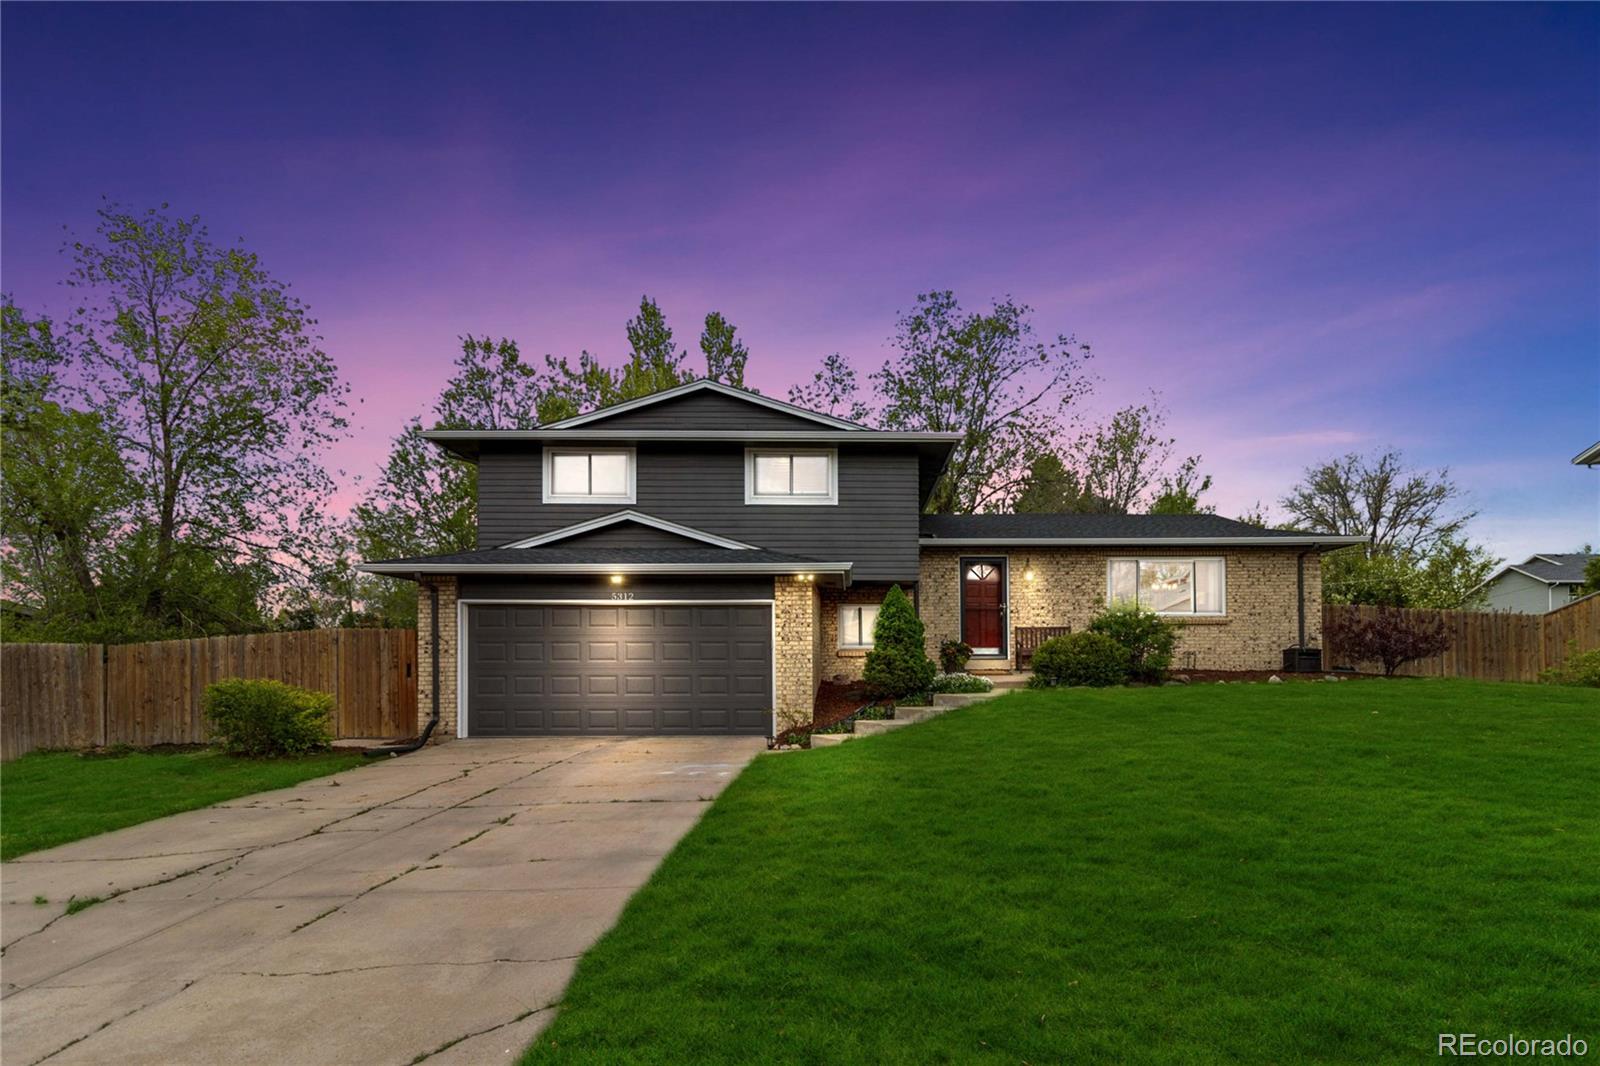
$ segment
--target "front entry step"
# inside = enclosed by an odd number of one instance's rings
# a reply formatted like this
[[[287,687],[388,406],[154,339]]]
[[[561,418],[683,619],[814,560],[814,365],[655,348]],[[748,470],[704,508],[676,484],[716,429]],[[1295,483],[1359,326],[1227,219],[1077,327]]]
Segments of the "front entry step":
[[[991,699],[1005,693],[999,686],[987,693],[948,693],[936,694],[931,705],[900,705],[896,707],[896,718],[884,720],[856,720],[854,733],[824,734],[812,734],[811,746],[834,746],[857,737],[878,735],[909,726],[944,713],[955,708]]]

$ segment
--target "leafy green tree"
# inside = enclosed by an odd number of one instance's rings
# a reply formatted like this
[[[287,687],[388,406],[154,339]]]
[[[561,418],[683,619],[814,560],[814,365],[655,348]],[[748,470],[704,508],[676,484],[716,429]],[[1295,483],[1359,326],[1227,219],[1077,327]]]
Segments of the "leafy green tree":
[[[1199,497],[1212,487],[1212,476],[1198,474],[1199,456],[1192,456],[1185,459],[1173,473],[1162,478],[1159,489],[1149,508],[1151,514],[1185,515],[1192,514],[1215,514],[1215,506],[1200,503]]]
[[[707,314],[699,343],[706,362],[706,378],[738,388],[746,388],[744,377],[748,351],[744,343],[736,338],[736,328],[718,312],[714,311]]]
[[[892,585],[882,601],[873,634],[874,646],[867,656],[864,667],[864,680],[871,694],[880,698],[897,699],[930,691],[936,671],[935,665],[927,656],[925,648],[925,628],[908,596],[898,585]]]
[[[1400,451],[1392,450],[1365,456],[1353,453],[1313,465],[1280,504],[1300,527],[1320,532],[1369,536],[1368,555],[1393,554],[1418,558],[1428,555],[1442,542],[1458,538],[1477,511],[1463,506],[1464,493],[1444,468],[1428,472],[1409,467]]]
[[[626,331],[630,349],[629,360],[622,369],[619,383],[619,400],[626,400],[653,394],[693,380],[693,374],[682,368],[686,353],[675,346],[672,331],[655,301],[646,296],[641,299],[639,314],[627,323]]]
[[[49,440],[82,439],[81,453],[53,488],[35,480],[16,501],[24,511],[15,521],[36,529],[66,530],[61,511],[44,512],[88,491],[105,493],[101,510],[116,515],[110,530],[82,551],[61,546],[60,555],[80,593],[81,619],[116,616],[133,629],[165,635],[212,632],[229,624],[231,596],[217,597],[216,580],[251,589],[263,574],[273,589],[304,580],[312,563],[326,552],[330,524],[322,509],[333,484],[316,457],[346,432],[345,388],[320,345],[310,313],[245,247],[214,244],[198,219],[173,216],[163,209],[136,213],[108,203],[99,210],[95,238],[72,241],[66,286],[77,304],[59,329],[26,328],[20,309],[7,310],[7,346],[43,370],[34,379],[46,383],[33,414],[31,441],[16,422],[7,430],[6,448],[50,450]],[[104,529],[109,520],[103,512],[84,528]],[[88,597],[83,561],[98,592]]]
[[[1584,581],[1578,591],[1581,596],[1596,592],[1600,592],[1600,554],[1586,562],[1584,573]]]
[[[1436,543],[1425,556],[1396,550],[1369,555],[1360,547],[1344,549],[1324,556],[1322,563],[1323,598],[1328,603],[1439,609],[1467,609],[1483,605],[1486,594],[1481,587],[1500,562],[1484,549],[1453,537]]]
[[[880,400],[881,422],[887,429],[957,432],[962,434],[928,509],[940,513],[974,513],[1015,497],[1029,459],[1059,436],[1060,418],[1090,386],[1084,368],[1090,348],[1063,334],[1050,341],[1036,340],[1029,318],[1031,309],[1006,297],[984,312],[965,312],[951,291],[919,294],[914,310],[900,317],[893,341],[899,352],[872,376]]]
[[[859,398],[856,371],[836,352],[824,357],[820,368],[809,383],[789,388],[788,398],[791,403],[807,409],[860,424],[867,424],[872,415],[869,406]]]
[[[1064,514],[1071,513],[1107,513],[1107,502],[1086,494],[1076,472],[1067,467],[1059,455],[1052,451],[1044,451],[1032,459],[1021,481],[1019,490],[1010,507],[1012,513]]]
[[[1106,422],[1083,433],[1075,443],[1075,458],[1087,495],[1102,502],[1108,512],[1123,514],[1139,511],[1174,514],[1209,513],[1199,503],[1198,496],[1210,488],[1210,477],[1198,474],[1199,456],[1189,456],[1169,473],[1175,439],[1166,434],[1167,413],[1156,395],[1149,402],[1119,410]]]
[[[414,416],[395,438],[381,472],[351,513],[350,540],[355,554],[364,559],[396,558],[471,550],[477,546],[477,465],[447,456],[423,437],[423,419]],[[433,407],[435,429],[524,429],[577,414],[585,387],[547,359],[543,369],[523,360],[515,341],[468,336],[461,338],[461,352],[454,363],[455,370]],[[390,578],[359,579],[336,567],[323,574],[323,599],[364,602],[368,612],[395,625],[415,624],[415,586]],[[300,604],[298,618],[327,616],[328,605]]]

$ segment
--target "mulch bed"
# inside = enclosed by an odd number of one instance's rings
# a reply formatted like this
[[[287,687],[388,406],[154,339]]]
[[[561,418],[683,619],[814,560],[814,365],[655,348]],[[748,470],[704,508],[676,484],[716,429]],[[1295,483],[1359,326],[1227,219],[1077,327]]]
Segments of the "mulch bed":
[[[1184,676],[1192,683],[1239,682],[1266,682],[1274,676],[1285,682],[1322,682],[1329,674],[1348,680],[1364,679],[1371,676],[1344,671],[1333,671],[1302,673],[1273,671],[1172,670],[1169,676],[1173,680]]]
[[[825,727],[846,717],[872,702],[864,683],[860,682],[839,683],[835,682],[822,682],[814,701],[813,719],[807,729],[817,729]]]

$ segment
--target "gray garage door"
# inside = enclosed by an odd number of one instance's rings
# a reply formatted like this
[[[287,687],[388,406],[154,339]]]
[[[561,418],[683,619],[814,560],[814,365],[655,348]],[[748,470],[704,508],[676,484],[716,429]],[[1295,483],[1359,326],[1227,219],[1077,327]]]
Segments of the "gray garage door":
[[[768,733],[771,727],[772,665],[770,608],[762,605],[687,604],[654,606],[468,605],[468,736],[575,734]]]

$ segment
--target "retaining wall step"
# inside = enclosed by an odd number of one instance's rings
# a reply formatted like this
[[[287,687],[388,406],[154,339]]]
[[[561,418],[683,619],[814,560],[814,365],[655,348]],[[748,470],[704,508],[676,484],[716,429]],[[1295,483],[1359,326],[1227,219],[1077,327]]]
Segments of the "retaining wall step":
[[[841,744],[848,740],[852,739],[852,734],[842,733],[840,734],[812,734],[811,739],[812,748],[834,746]]]
[[[888,720],[857,720],[855,724],[855,736],[870,735],[889,731],[914,724],[912,720],[899,718]]]

